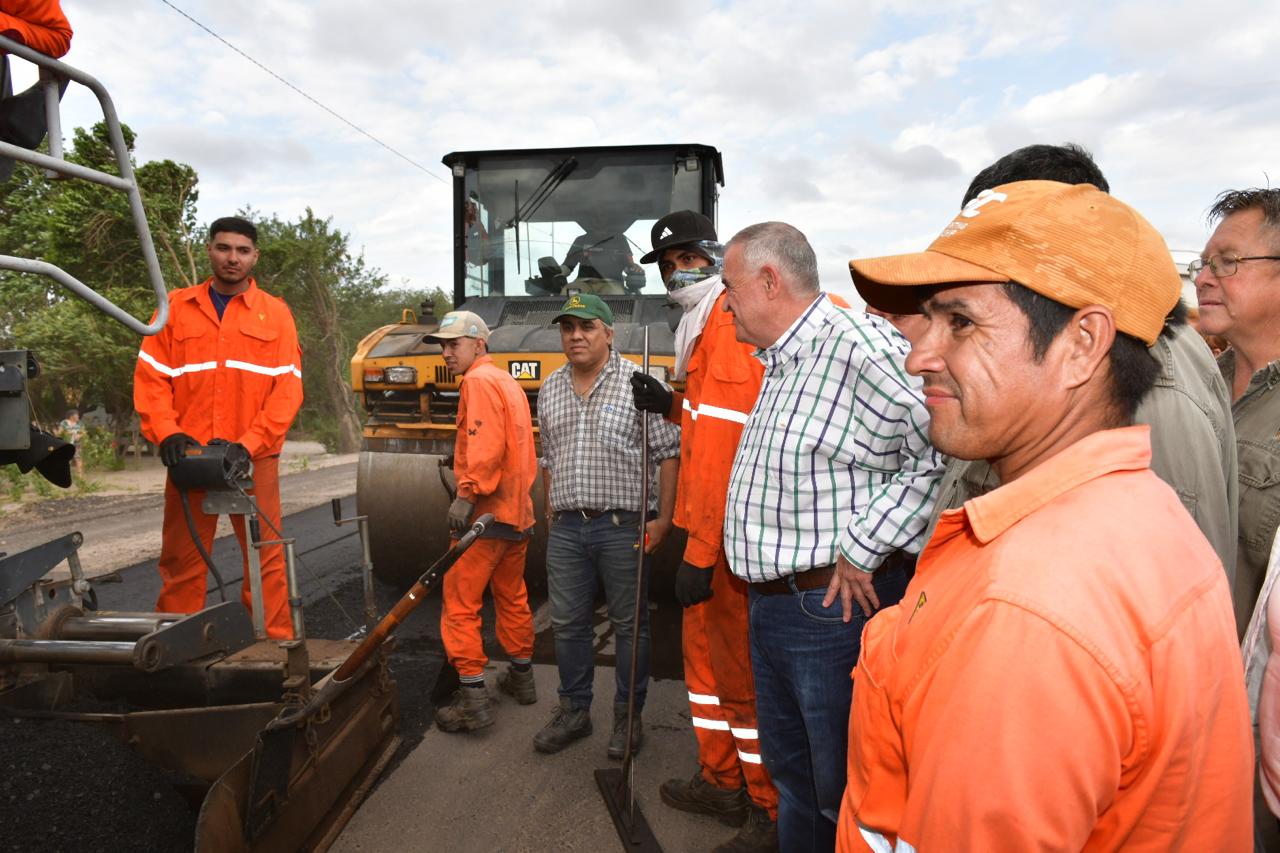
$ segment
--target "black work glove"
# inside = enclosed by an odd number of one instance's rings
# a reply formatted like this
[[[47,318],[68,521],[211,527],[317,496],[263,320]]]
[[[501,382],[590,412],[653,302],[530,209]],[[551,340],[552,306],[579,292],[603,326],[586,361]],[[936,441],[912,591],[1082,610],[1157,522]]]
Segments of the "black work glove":
[[[187,448],[200,446],[199,441],[184,433],[178,432],[167,437],[159,444],[159,455],[164,466],[171,467],[178,463],[186,454]]]
[[[673,398],[673,392],[668,389],[657,379],[643,372],[633,372],[630,380],[633,392],[634,404],[637,410],[650,412],[664,416],[670,414]]]
[[[225,466],[235,479],[242,479],[250,475],[252,463],[249,451],[242,444],[218,439],[214,439],[210,444],[218,443],[225,444],[227,448],[224,455]]]
[[[467,529],[474,507],[473,503],[461,497],[456,497],[449,508],[448,516],[449,528],[454,531],[461,531]]]
[[[711,598],[713,594],[711,585],[714,568],[704,568],[695,566],[683,560],[676,573],[675,586],[675,595],[682,607],[690,607]]]

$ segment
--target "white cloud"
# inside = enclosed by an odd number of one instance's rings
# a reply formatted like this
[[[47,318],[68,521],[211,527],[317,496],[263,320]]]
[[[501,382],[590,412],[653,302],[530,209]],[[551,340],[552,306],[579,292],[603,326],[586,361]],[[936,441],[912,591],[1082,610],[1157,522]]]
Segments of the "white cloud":
[[[727,179],[720,218],[725,234],[764,218],[790,220],[812,237],[828,287],[847,289],[849,256],[921,250],[950,218],[972,174],[1013,148],[1032,143],[1078,141],[1093,149],[1119,196],[1139,207],[1180,248],[1204,241],[1203,211],[1219,189],[1261,183],[1280,172],[1276,157],[1278,83],[1270,46],[1280,39],[1280,15],[1267,4],[1237,0],[1217,2],[1210,21],[1201,3],[1145,0],[1064,4],[1056,0],[822,0],[791,8],[768,0],[611,0],[586,6],[562,0],[477,4],[388,0],[367,8],[342,0],[175,0],[176,4],[285,78],[431,171],[433,177],[395,157],[300,96],[156,0],[63,0],[77,33],[68,60],[105,81],[123,118],[137,133],[139,159],[182,159],[200,172],[200,215],[206,220],[244,205],[294,218],[308,205],[364,246],[368,261],[400,281],[447,285],[451,278],[450,191],[440,158],[450,150],[693,141],[716,145],[724,152]],[[66,128],[98,117],[92,97],[72,90],[65,104]]]

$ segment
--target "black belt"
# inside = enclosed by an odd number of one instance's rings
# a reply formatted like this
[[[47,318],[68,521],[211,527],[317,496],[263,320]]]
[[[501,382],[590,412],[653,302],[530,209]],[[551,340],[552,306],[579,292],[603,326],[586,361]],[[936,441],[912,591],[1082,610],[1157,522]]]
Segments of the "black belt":
[[[752,590],[763,595],[770,595],[793,594],[793,589],[801,591],[808,591],[827,587],[835,572],[835,564],[810,569],[804,572],[785,577],[763,582],[754,582],[750,584]]]
[[[628,513],[637,511],[610,509],[595,509],[573,508],[575,509],[561,510],[558,514],[571,513],[579,514],[585,520],[597,519],[602,516],[612,513]]]

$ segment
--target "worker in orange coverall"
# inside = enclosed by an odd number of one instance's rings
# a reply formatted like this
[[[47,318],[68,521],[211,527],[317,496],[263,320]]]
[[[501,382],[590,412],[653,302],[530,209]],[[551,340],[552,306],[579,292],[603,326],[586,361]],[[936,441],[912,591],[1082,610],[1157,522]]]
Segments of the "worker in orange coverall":
[[[461,685],[449,702],[438,708],[434,719],[443,731],[471,731],[493,725],[491,705],[484,679],[485,655],[482,642],[480,612],[486,587],[491,591],[497,619],[497,637],[512,661],[498,679],[498,687],[524,705],[537,702],[531,662],[535,637],[524,578],[528,538],[534,524],[531,490],[536,476],[536,460],[530,408],[526,394],[511,375],[496,366],[486,350],[490,332],[482,318],[470,311],[452,311],[445,315],[429,339],[441,345],[447,368],[461,377],[454,458],[457,493],[447,516],[453,534],[460,537],[475,517],[491,512],[494,520],[444,577],[441,634],[448,659],[457,671]]]
[[[143,339],[134,375],[134,402],[146,438],[159,446],[160,458],[168,468],[181,461],[189,447],[212,443],[228,443],[227,458],[251,459],[258,514],[264,521],[264,535],[274,538],[281,525],[278,472],[279,454],[303,398],[300,350],[293,316],[284,301],[259,289],[251,273],[258,259],[256,227],[241,218],[225,217],[212,223],[207,253],[214,273],[205,282],[169,292],[170,320],[160,333]],[[171,479],[166,483],[162,546],[158,566],[163,585],[156,609],[161,612],[192,613],[204,608],[207,589],[206,568],[187,525],[179,493]],[[260,550],[265,625],[270,638],[292,638],[283,553],[279,545]],[[218,517],[201,512],[204,492],[192,490],[188,496],[196,528],[206,550],[212,545]],[[231,517],[241,548],[245,552],[244,516]],[[241,601],[251,607],[246,551]]]
[[[762,385],[763,364],[752,356],[753,347],[737,341],[732,315],[722,309],[726,291],[718,276],[723,253],[710,219],[693,211],[678,211],[660,219],[652,228],[653,250],[640,259],[643,264],[658,260],[660,274],[671,296],[685,311],[676,332],[676,379],[686,383],[683,395],[669,391],[654,378],[639,372],[631,378],[637,409],[658,413],[681,425],[681,469],[674,520],[688,532],[688,543],[676,577],[676,596],[684,607],[683,626],[684,673],[699,750],[699,769],[690,780],[671,779],[660,786],[662,800],[676,809],[713,815],[724,822],[744,828],[719,851],[775,850],[777,794],[761,761],[749,651],[747,585],[730,572],[722,546],[725,498],[738,440]]]
[[[0,35],[17,41],[31,48],[54,58],[62,57],[68,52],[73,32],[58,0],[0,0]]]

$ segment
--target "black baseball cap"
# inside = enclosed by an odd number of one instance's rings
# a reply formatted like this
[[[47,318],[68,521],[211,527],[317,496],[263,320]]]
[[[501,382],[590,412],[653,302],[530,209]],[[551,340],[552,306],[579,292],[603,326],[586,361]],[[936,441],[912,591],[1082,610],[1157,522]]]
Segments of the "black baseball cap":
[[[718,242],[714,224],[705,216],[693,210],[684,210],[671,213],[658,220],[651,229],[652,250],[640,258],[640,264],[648,264],[657,261],[664,250],[673,247],[703,241]]]

